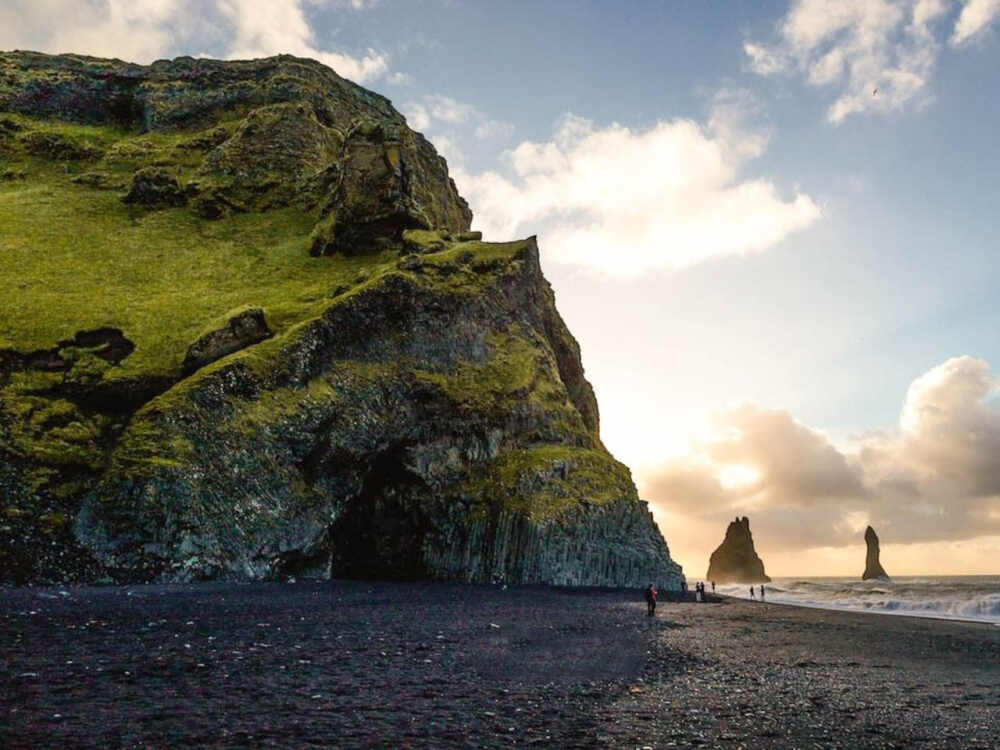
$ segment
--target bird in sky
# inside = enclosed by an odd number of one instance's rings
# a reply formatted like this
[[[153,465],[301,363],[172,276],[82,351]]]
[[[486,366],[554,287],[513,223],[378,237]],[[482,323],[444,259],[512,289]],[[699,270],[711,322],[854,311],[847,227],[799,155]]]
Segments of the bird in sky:
[[[878,87],[875,87],[873,90],[872,94],[873,96],[877,95],[878,91]]]

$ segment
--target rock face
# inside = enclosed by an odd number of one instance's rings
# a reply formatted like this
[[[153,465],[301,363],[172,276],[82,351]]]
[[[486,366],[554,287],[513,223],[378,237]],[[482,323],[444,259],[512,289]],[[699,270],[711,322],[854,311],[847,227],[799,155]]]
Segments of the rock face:
[[[737,518],[728,526],[723,543],[711,554],[707,580],[723,583],[765,583],[771,580],[765,573],[763,563],[755,551],[747,517]]]
[[[508,243],[483,243],[441,157],[382,97],[350,83],[318,63],[287,57],[232,63],[184,58],[143,66],[76,56],[0,53],[0,171],[24,176],[0,183],[0,297],[18,302],[0,307],[0,578],[10,581],[255,579],[300,575],[488,581],[501,573],[510,582],[677,587],[682,576],[629,475],[600,442],[598,406],[583,371],[579,348],[556,310],[534,238]]]
[[[272,333],[268,327],[263,309],[256,307],[251,307],[230,314],[225,324],[206,333],[193,343],[187,352],[182,367],[184,374],[191,374],[196,370],[221,358],[271,337]]]
[[[868,526],[865,533],[865,540],[867,547],[866,560],[866,564],[862,580],[879,579],[889,580],[889,576],[880,564],[879,556],[880,552],[879,547],[879,540],[877,535],[872,527]]]

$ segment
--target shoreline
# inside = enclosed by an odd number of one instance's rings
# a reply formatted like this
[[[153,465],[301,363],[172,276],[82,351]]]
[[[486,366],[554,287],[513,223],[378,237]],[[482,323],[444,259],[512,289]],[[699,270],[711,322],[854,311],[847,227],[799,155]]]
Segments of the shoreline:
[[[828,606],[819,604],[800,602],[792,602],[768,599],[763,602],[726,594],[714,594],[718,597],[738,602],[772,604],[791,607],[798,607],[832,612],[865,615],[881,615],[893,617],[906,617],[923,620],[938,620],[950,622],[958,622],[975,624],[990,627],[1000,627],[1000,620],[979,619],[972,616],[959,616],[933,613],[923,614],[911,611],[899,611]]]
[[[974,623],[913,617],[872,618],[863,613],[745,601],[716,595],[718,602],[664,601],[649,619],[640,592],[632,591],[335,581],[327,582],[9,589],[0,601],[0,744],[12,748],[47,746],[317,746],[333,742],[344,747],[647,747],[992,748],[1000,745],[1000,631]]]

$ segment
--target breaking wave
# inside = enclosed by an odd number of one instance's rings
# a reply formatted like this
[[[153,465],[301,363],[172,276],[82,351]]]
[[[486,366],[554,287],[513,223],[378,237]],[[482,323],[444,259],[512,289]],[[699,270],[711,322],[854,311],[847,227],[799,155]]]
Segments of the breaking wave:
[[[888,580],[863,581],[843,578],[776,579],[766,586],[766,597],[769,602],[830,609],[995,623],[1000,626],[1000,576],[948,576],[944,577],[901,577]],[[745,598],[749,596],[747,584],[717,586],[718,593]],[[759,597],[759,585],[755,590]]]

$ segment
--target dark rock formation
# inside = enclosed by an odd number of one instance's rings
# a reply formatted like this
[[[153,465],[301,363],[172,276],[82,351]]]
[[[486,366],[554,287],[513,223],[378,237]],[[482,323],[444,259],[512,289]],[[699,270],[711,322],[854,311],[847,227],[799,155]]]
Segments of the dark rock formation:
[[[187,197],[175,177],[162,168],[148,167],[139,170],[133,175],[130,188],[123,198],[124,203],[137,204],[152,208],[184,205],[187,201]]]
[[[404,228],[443,228],[456,232],[468,231],[472,213],[448,176],[445,162],[423,136],[409,129],[387,99],[347,81],[318,63],[285,55],[261,60],[232,62],[184,58],[142,66],[81,56],[15,52],[0,54],[0,111],[92,124],[135,128],[143,132],[194,129],[198,131],[177,148],[204,154],[193,191],[207,193],[208,206],[194,195],[193,205],[206,218],[215,218],[224,204],[267,208],[296,203],[320,209],[314,253],[363,251],[372,247],[381,236],[397,240]],[[95,144],[62,134],[31,131],[17,135],[29,152],[61,161],[99,158],[102,152]],[[132,200],[154,206],[181,199],[184,193],[172,189],[160,163],[151,165],[159,172],[144,174]],[[134,146],[107,154],[114,162],[130,161],[142,156]],[[250,110],[240,121],[227,116],[240,107]]]
[[[263,309],[256,307],[250,307],[243,310],[235,311],[229,315],[225,324],[206,333],[190,346],[182,366],[184,374],[189,374],[202,367],[230,354],[270,338],[272,333],[267,324]]]
[[[101,151],[89,145],[80,143],[71,138],[55,134],[30,131],[21,137],[21,144],[27,153],[57,161],[73,161],[92,160],[100,157]]]
[[[26,179],[6,183],[0,199],[0,247],[24,247],[19,264],[0,265],[0,297],[13,296],[25,305],[0,306],[0,578],[11,581],[257,579],[291,574],[488,581],[501,573],[509,582],[678,587],[682,575],[624,467],[600,443],[598,405],[583,370],[579,348],[557,311],[533,238],[509,243],[484,243],[440,156],[385,100],[314,62],[285,56],[241,63],[182,58],[143,66],[76,56],[0,53],[0,142],[6,164]],[[44,190],[50,198],[25,214],[21,191]],[[129,185],[126,207],[107,187]]]
[[[737,518],[728,526],[723,543],[711,554],[707,580],[723,583],[765,583],[771,580],[765,573],[763,563],[755,551],[747,517]]]
[[[435,186],[441,184],[443,175],[435,173],[439,166],[432,157],[427,142],[413,137],[413,133],[403,124],[362,120],[345,135],[338,181],[329,205],[324,209],[325,219],[315,237],[311,252],[316,255],[338,251],[350,254],[367,251],[382,238],[401,239],[403,230],[440,228],[462,232],[468,229],[472,214],[464,203],[454,200]]]
[[[866,566],[861,580],[880,579],[889,580],[888,575],[880,564],[879,556],[880,552],[879,547],[879,540],[877,535],[872,527],[868,526],[865,533],[865,541],[867,546],[866,561]]]
[[[0,349],[0,376],[14,371],[35,370],[54,372],[63,372],[71,370],[81,354],[85,353],[113,364],[119,364],[135,350],[135,344],[125,337],[122,331],[115,328],[103,327],[98,329],[79,331],[71,338],[59,341],[54,347],[22,353],[13,349]]]

